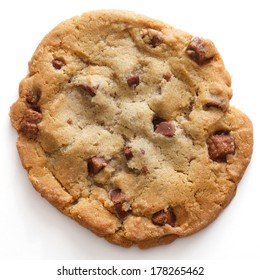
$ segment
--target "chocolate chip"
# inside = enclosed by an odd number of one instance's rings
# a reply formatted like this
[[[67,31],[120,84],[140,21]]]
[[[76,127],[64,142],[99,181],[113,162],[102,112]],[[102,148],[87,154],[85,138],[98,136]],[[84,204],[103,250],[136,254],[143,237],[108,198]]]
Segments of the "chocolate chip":
[[[117,188],[118,189],[114,189],[110,191],[110,197],[114,204],[121,204],[126,201],[126,197],[124,193],[123,193],[121,189]]]
[[[28,138],[32,138],[32,139],[36,138],[37,135],[39,130],[37,125],[36,124],[27,122],[23,120],[21,123],[20,128],[20,129]]]
[[[52,65],[55,69],[60,70],[65,64],[62,60],[58,59],[53,59],[52,61]]]
[[[163,225],[168,224],[174,227],[176,222],[176,217],[172,209],[170,208],[169,208],[165,211],[166,210],[161,210],[157,212],[152,215],[152,222],[156,225],[161,226],[165,226]]]
[[[174,135],[176,130],[174,124],[171,122],[163,121],[156,125],[155,133],[157,133],[167,137],[173,137]]]
[[[126,146],[124,149],[124,154],[126,158],[126,160],[131,160],[133,156],[132,150],[131,147]]]
[[[105,158],[101,157],[94,157],[88,160],[88,172],[89,176],[93,177],[93,176],[97,174],[106,166],[108,162]]]
[[[135,74],[136,75],[133,75],[127,79],[127,83],[129,87],[134,88],[138,86],[140,82],[139,75]]]
[[[42,120],[42,114],[36,111],[31,109],[27,109],[25,112],[23,119],[25,121],[33,124],[37,124],[41,122]]]
[[[26,96],[26,100],[29,104],[34,105],[36,105],[39,101],[41,97],[41,90],[39,89],[29,89],[27,92]]]
[[[197,64],[201,65],[208,62],[213,56],[213,54],[209,53],[208,48],[207,48],[203,39],[198,37],[194,37],[189,44],[186,50],[191,59],[195,61]]]
[[[126,196],[122,191],[121,189],[114,189],[110,191],[110,197],[113,203],[114,203],[114,207],[117,214],[119,218],[124,218],[130,214],[130,211],[127,211],[123,209],[123,204],[126,200]]]
[[[227,156],[227,155],[236,153],[235,152],[235,145],[233,137],[232,137],[225,132],[216,132],[215,134],[210,136],[207,140],[208,150],[209,156],[213,161],[222,162],[226,162]]]
[[[143,166],[141,169],[141,174],[146,175],[150,172],[149,171],[147,167],[148,166]]]
[[[95,86],[91,86],[85,85],[81,84],[83,85],[79,85],[79,88],[86,94],[92,96],[90,97],[94,97],[96,94],[99,87],[99,85]]]
[[[153,29],[145,29],[141,31],[142,36],[141,36],[144,42],[144,43],[149,44],[152,48],[156,48],[158,46],[162,43],[162,33],[160,31]]]
[[[68,124],[71,125],[73,124],[73,121],[70,117],[67,121]]]
[[[161,38],[159,36],[155,35],[151,38],[150,43],[151,44],[153,48],[155,48],[162,43]]]
[[[27,109],[24,114],[23,119],[20,125],[20,130],[29,138],[36,138],[37,135],[39,130],[37,125],[42,121],[42,114],[38,112],[31,109]]]
[[[170,81],[172,74],[168,72],[169,73],[164,74],[163,77],[167,82]]]

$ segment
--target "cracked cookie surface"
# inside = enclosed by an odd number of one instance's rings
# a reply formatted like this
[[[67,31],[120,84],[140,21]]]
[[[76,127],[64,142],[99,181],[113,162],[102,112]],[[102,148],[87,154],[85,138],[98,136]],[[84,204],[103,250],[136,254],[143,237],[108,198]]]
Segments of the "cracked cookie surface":
[[[210,40],[193,36],[159,21],[129,12],[119,11],[94,11],[65,21],[52,30],[42,41],[36,50],[29,64],[29,73],[20,83],[19,98],[10,111],[11,120],[19,135],[17,146],[22,162],[35,189],[58,209],[98,235],[113,243],[127,247],[135,244],[143,248],[169,243],[177,238],[197,232],[213,221],[234,196],[238,184],[250,160],[253,143],[252,126],[249,118],[237,109],[228,105],[232,94],[230,77],[216,48]]]

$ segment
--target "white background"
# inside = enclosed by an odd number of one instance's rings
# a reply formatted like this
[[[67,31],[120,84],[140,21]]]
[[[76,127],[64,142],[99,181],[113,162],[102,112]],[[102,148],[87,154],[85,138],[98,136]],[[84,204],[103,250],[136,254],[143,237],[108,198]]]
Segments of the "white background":
[[[132,259],[204,260],[230,260],[243,259],[248,262],[252,259],[260,258],[260,202],[260,185],[259,181],[260,165],[259,142],[260,110],[259,95],[260,67],[259,10],[256,0],[241,1],[206,1],[198,0],[194,1],[138,0],[120,1],[106,0],[51,0],[34,1],[24,0],[7,0],[0,3],[0,138],[0,259],[5,260],[81,259],[104,260],[119,259],[123,260]],[[218,48],[233,79],[234,96],[231,103],[249,115],[253,122],[255,143],[253,157],[243,179],[239,185],[236,197],[216,221],[202,231],[189,237],[180,239],[169,245],[145,250],[134,248],[127,249],[112,245],[85,229],[56,210],[33,189],[20,162],[15,145],[17,135],[15,130],[11,127],[8,114],[10,105],[17,99],[19,81],[27,74],[27,63],[43,36],[61,21],[93,9],[121,9],[132,10],[166,22],[176,27],[198,36],[210,38]]]

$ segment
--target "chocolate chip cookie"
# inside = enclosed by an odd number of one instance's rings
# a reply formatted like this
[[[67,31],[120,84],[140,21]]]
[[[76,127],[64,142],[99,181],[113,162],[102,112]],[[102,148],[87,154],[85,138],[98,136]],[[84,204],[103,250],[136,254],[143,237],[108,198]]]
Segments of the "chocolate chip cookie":
[[[93,11],[65,21],[52,30],[40,43],[29,63],[29,73],[20,83],[18,100],[12,105],[10,113],[12,124],[19,134],[17,145],[22,163],[34,188],[59,210],[87,228],[111,242],[126,247],[136,244],[142,248],[169,243],[178,238],[197,232],[213,221],[231,200],[238,184],[250,160],[253,143],[252,124],[246,115],[228,104],[232,94],[230,77],[216,48],[210,40],[193,36],[154,19],[124,11]]]

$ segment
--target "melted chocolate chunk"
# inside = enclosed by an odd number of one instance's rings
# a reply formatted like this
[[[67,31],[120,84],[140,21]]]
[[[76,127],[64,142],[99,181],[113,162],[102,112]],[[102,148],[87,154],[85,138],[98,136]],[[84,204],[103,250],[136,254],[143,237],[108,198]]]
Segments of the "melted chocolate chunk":
[[[94,157],[89,160],[88,161],[88,172],[89,176],[93,177],[93,176],[97,174],[106,166],[108,162],[105,158],[101,157]]]
[[[35,89],[31,90],[31,89],[27,91],[26,98],[27,103],[31,104],[32,105],[37,105],[37,104],[39,101],[41,97],[41,90],[39,89]]]
[[[167,137],[173,137],[175,133],[176,130],[174,124],[171,122],[162,121],[161,123],[160,121],[160,123],[156,125],[155,132],[156,133],[160,134]]]
[[[161,226],[165,226],[163,225],[168,224],[174,227],[176,222],[176,217],[172,209],[170,208],[169,208],[165,211],[166,210],[161,210],[157,212],[152,215],[152,222],[156,225]]]
[[[38,128],[38,124],[42,121],[42,114],[36,111],[31,109],[27,109],[24,114],[23,119],[20,125],[20,129],[28,138],[32,138],[32,139],[36,138],[37,135],[39,130]]]
[[[121,189],[117,188],[118,189],[114,189],[110,191],[110,197],[114,204],[123,204],[121,203],[125,202],[126,197],[124,193],[123,193]]]
[[[210,60],[213,56],[214,55],[209,55],[208,50],[203,39],[198,37],[194,37],[189,44],[187,48],[187,52],[191,59],[195,61],[197,64],[201,65],[210,61]]]
[[[25,121],[30,123],[37,124],[41,122],[42,120],[42,114],[36,111],[31,109],[27,109],[25,112],[23,119]]]
[[[232,137],[224,132],[216,132],[215,134],[210,136],[207,140],[208,150],[209,156],[213,161],[222,162],[226,162],[227,158],[227,155],[236,153],[235,152],[235,145],[233,137]]]
[[[20,127],[20,129],[28,138],[35,139],[37,135],[39,130],[37,125],[32,123],[29,123],[25,121],[22,121]]]
[[[117,214],[119,218],[124,218],[130,214],[130,211],[127,211],[123,209],[123,204],[126,200],[126,196],[125,193],[123,193],[121,189],[114,189],[110,191],[110,197],[113,203],[114,203],[114,207]]]

